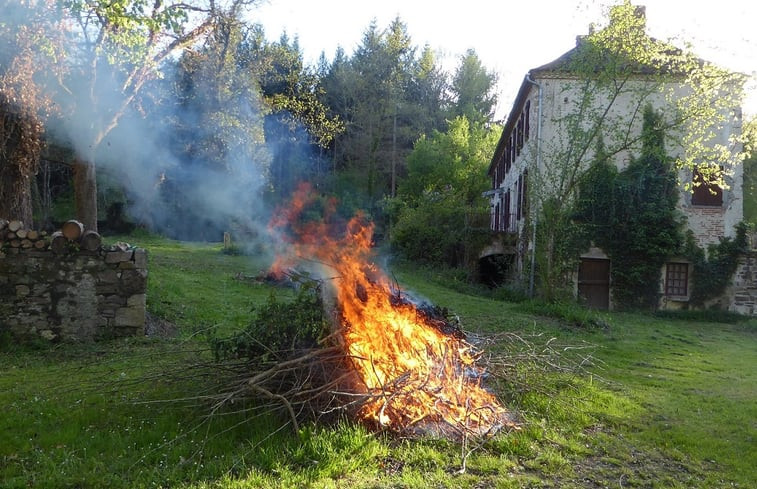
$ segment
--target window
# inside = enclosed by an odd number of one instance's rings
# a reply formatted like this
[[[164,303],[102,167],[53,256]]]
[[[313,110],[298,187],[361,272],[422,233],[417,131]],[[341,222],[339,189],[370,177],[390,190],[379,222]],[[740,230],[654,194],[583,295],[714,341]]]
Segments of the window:
[[[525,170],[523,174],[522,194],[521,199],[523,211],[522,212],[523,217],[525,217],[528,210],[528,170]]]
[[[512,231],[511,218],[511,203],[510,190],[507,190],[504,196],[503,216],[504,222],[504,231]]]
[[[524,111],[525,123],[525,129],[524,134],[525,132],[525,140],[528,141],[530,134],[530,100],[526,102]]]
[[[519,155],[523,147],[524,143],[524,119],[522,115],[517,122],[516,134],[517,154]]]
[[[519,221],[523,216],[523,211],[522,207],[523,199],[523,175],[520,175],[517,182],[517,205],[516,216]]]
[[[723,193],[722,188],[716,185],[705,184],[701,184],[694,187],[692,197],[692,205],[719,207],[723,205]],[[702,181],[702,177],[698,170],[695,169],[693,173],[693,178],[692,180],[694,183]]]
[[[668,263],[666,266],[665,291],[666,296],[688,296],[688,263]]]
[[[504,160],[505,158],[505,172],[509,172],[511,165],[512,160],[511,159],[510,143],[508,142],[505,147]]]

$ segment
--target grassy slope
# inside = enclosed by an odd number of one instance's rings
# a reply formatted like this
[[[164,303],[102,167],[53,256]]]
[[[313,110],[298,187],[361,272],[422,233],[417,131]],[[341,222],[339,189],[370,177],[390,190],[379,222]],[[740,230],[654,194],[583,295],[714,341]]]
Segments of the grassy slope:
[[[506,382],[496,384],[502,398],[524,418],[520,432],[501,435],[477,448],[467,459],[467,473],[459,475],[461,446],[442,441],[392,440],[344,423],[336,427],[306,426],[296,436],[285,430],[274,432],[278,419],[251,419],[232,413],[207,419],[208,408],[199,401],[152,402],[190,397],[212,388],[213,380],[196,372],[184,380],[164,376],[193,357],[182,351],[202,344],[198,332],[213,330],[227,331],[245,324],[250,308],[268,298],[271,288],[234,277],[255,275],[266,263],[262,260],[222,255],[218,246],[191,245],[142,236],[132,240],[150,249],[149,311],[180,325],[179,339],[133,339],[97,345],[69,345],[42,351],[20,351],[7,348],[0,355],[0,487],[173,487],[196,488],[295,487],[757,487],[757,406],[757,334],[753,321],[731,325],[663,320],[640,315],[618,314],[603,316],[610,328],[590,331],[566,328],[556,320],[534,315],[534,309],[458,293],[436,284],[435,278],[416,270],[397,274],[406,286],[458,314],[467,330],[489,333],[516,331],[536,345],[580,346],[591,343],[596,361],[586,374],[545,372],[539,365],[520,365]]]

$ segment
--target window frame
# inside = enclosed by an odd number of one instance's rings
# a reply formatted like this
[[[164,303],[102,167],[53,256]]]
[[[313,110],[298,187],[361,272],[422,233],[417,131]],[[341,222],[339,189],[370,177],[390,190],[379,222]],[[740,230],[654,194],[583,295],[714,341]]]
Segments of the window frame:
[[[689,298],[690,273],[690,263],[684,262],[666,262],[665,267],[664,296],[671,298]]]
[[[702,184],[693,187],[691,197],[691,203],[693,206],[704,207],[710,207],[715,208],[723,206],[723,190],[719,185]],[[694,169],[692,175],[692,184],[698,181],[701,181],[701,175],[696,167]]]

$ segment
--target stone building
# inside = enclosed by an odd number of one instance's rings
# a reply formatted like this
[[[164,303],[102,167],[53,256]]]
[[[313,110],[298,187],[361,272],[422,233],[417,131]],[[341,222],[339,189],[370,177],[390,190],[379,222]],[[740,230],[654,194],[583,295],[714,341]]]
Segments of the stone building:
[[[519,282],[533,290],[535,228],[540,224],[531,216],[537,216],[547,194],[564,201],[575,197],[576,176],[588,168],[600,138],[618,169],[623,170],[639,151],[643,107],[649,106],[663,114],[667,121],[674,120],[694,97],[687,73],[672,64],[658,64],[633,61],[617,70],[613,80],[599,80],[609,72],[598,66],[606,62],[617,62],[618,57],[607,56],[590,43],[591,36],[600,31],[591,31],[589,36],[578,36],[575,47],[553,61],[530,70],[525,76],[508,117],[489,168],[492,186],[484,195],[490,202],[490,227],[506,245],[493,248],[504,254],[509,280]],[[679,171],[680,193],[678,208],[699,245],[704,248],[724,237],[734,237],[737,224],[743,219],[742,170],[737,160],[742,147],[734,140],[741,132],[741,107],[732,105],[717,108],[720,117],[707,131],[711,135],[705,144],[723,156],[725,162],[697,160],[696,164],[722,167],[725,185],[690,185],[698,180],[697,170],[682,164]],[[604,251],[595,246],[581,252],[579,265],[573,278],[575,291],[587,304],[599,308],[612,308],[611,260]],[[659,284],[649,284],[660,289],[660,307],[686,307],[693,278],[691,263],[684,258],[674,257],[661,271]],[[664,53],[676,54],[682,51],[647,36],[644,8],[626,4],[613,8],[606,32],[619,27],[614,23],[625,22],[627,35]],[[680,161],[692,158],[686,137],[689,127],[682,124],[666,133],[665,147],[668,155]],[[579,71],[575,67],[588,62],[597,64],[596,69]],[[621,16],[623,8],[632,9],[632,15]]]

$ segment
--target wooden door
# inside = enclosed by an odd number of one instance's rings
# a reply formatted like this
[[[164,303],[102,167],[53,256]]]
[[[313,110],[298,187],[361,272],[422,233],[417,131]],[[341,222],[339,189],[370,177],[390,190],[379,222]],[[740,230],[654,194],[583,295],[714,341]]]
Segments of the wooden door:
[[[608,310],[609,306],[610,270],[610,260],[606,259],[582,258],[579,265],[578,280],[578,293],[579,299],[590,308]]]

